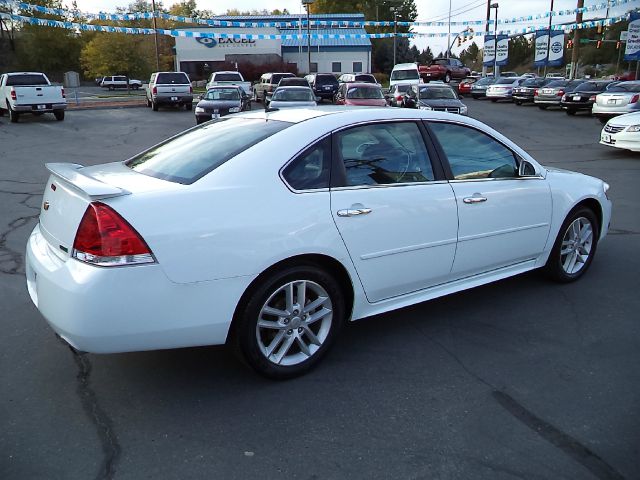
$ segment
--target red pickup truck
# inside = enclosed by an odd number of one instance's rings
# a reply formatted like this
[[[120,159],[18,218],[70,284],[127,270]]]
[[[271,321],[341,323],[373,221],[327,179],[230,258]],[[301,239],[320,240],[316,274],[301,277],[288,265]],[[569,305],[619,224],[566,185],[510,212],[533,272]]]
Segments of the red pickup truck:
[[[426,82],[433,80],[442,80],[446,83],[448,83],[453,79],[463,79],[470,75],[471,71],[460,60],[451,58],[451,59],[442,58],[433,60],[430,66],[419,66],[419,72],[422,79]]]

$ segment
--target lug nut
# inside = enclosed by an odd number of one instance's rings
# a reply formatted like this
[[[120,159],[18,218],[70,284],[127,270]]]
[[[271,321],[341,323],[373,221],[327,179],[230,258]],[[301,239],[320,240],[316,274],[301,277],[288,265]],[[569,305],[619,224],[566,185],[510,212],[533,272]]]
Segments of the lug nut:
[[[292,331],[294,330],[290,329],[288,330],[287,331],[287,335],[290,335],[294,332]]]
[[[283,321],[283,322],[285,325],[289,323],[291,321],[287,318],[286,317]]]
[[[299,334],[303,333],[303,328],[299,327],[301,328],[298,328],[298,333],[301,333]]]

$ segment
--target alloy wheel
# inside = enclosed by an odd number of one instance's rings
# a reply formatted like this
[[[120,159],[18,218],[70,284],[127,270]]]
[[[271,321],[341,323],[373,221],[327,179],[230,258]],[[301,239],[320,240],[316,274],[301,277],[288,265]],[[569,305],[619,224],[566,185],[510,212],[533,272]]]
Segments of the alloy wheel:
[[[577,217],[569,226],[566,231],[561,244],[560,257],[561,266],[566,274],[573,275],[583,269],[589,258],[592,250],[594,237],[591,223],[586,217]]]

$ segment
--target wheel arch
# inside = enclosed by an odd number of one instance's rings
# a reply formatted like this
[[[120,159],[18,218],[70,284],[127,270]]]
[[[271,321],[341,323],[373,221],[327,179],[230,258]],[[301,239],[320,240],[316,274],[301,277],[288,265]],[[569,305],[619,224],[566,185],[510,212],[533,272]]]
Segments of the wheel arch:
[[[598,222],[598,234],[600,235],[602,231],[603,215],[603,211],[602,206],[598,200],[594,198],[589,197],[582,200],[575,205],[567,215],[568,216],[574,211],[580,208],[587,208],[591,210],[595,215]]]
[[[240,307],[246,303],[249,297],[258,285],[272,274],[278,271],[289,267],[303,265],[310,265],[323,269],[332,275],[340,285],[345,295],[345,319],[349,319],[353,313],[355,291],[351,277],[348,271],[343,264],[331,256],[323,254],[302,254],[286,258],[272,265],[259,274],[247,287],[240,298],[235,308],[234,313],[227,337],[227,343],[234,336],[240,313]]]

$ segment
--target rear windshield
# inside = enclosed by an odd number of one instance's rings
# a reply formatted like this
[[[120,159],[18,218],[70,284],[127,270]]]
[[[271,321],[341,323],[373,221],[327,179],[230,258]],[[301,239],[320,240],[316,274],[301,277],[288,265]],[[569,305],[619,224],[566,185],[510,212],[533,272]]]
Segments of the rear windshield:
[[[183,184],[191,184],[235,156],[270,136],[292,125],[288,122],[261,119],[231,118],[229,116],[186,131],[126,161],[125,164],[134,171],[160,179]]]
[[[296,76],[291,73],[285,73],[281,74],[273,74],[271,80],[271,84],[278,84],[282,78],[290,77],[294,77]]]
[[[311,102],[315,101],[315,97],[312,92],[311,89],[307,88],[293,89],[277,89],[272,98],[272,101],[296,101]]]
[[[215,74],[214,79],[214,81],[242,81],[240,74],[236,73],[218,73],[220,74]]]
[[[158,73],[156,80],[156,84],[190,84],[189,80],[185,73],[174,72],[176,73]]]
[[[319,85],[339,85],[338,81],[334,75],[317,75],[316,78],[316,84]]]
[[[411,89],[411,85],[409,84],[400,84],[395,86],[396,90],[396,91],[400,92],[404,92],[403,93],[408,91]]]
[[[8,76],[6,86],[32,86],[49,85],[45,77],[41,74],[26,74],[22,75],[16,75]]]
[[[368,74],[356,74],[353,81],[358,82],[377,83],[377,82],[376,78],[372,75]]]
[[[555,80],[557,81],[553,81],[546,85],[546,87],[550,88],[554,88],[563,87],[567,86],[570,82],[566,80]]]
[[[613,86],[607,89],[608,92],[640,92],[640,83],[632,83],[628,84],[622,83]]]
[[[543,79],[528,79],[521,85],[524,87],[536,87],[541,85],[545,82],[544,81]]]
[[[418,71],[413,69],[407,70],[398,70],[392,71],[391,76],[391,80],[415,80],[419,79]]]
[[[384,96],[380,88],[370,87],[349,87],[346,97],[352,99],[383,99]]]
[[[599,91],[603,91],[606,88],[607,84],[605,83],[587,82],[586,82],[579,84],[574,90],[574,92]]]
[[[516,80],[513,79],[515,78],[500,78],[494,83],[497,85],[513,84]]]
[[[308,81],[307,80],[303,78],[291,77],[286,77],[282,79],[281,79],[278,85],[281,86],[304,86],[308,87],[309,85]]]
[[[495,79],[492,77],[486,77],[478,80],[477,79],[476,85],[480,86],[485,85],[490,85],[495,83]]]

